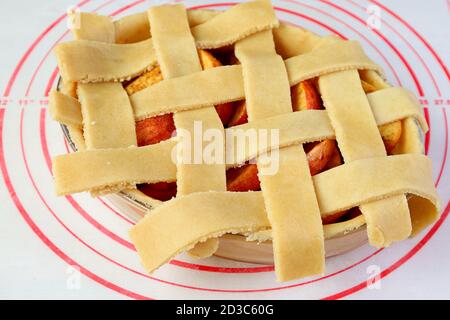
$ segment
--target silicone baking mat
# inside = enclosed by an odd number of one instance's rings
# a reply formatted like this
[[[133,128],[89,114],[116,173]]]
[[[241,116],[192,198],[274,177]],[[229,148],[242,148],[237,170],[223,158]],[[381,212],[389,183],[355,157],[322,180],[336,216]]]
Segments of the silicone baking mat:
[[[2,174],[0,186],[0,298],[49,298],[162,299],[166,298],[187,299],[218,298],[227,299],[250,298],[254,299],[409,298],[450,298],[450,247],[449,200],[448,121],[450,107],[449,74],[447,68],[449,53],[449,3],[443,0],[423,1],[368,1],[345,0],[333,1],[307,0],[273,1],[279,18],[321,34],[335,34],[343,38],[360,40],[370,57],[383,67],[390,82],[407,87],[420,97],[431,129],[425,139],[426,151],[433,160],[434,179],[442,199],[442,216],[436,223],[414,238],[380,250],[365,245],[347,254],[327,259],[326,275],[284,283],[276,283],[272,267],[240,263],[216,258],[193,260],[185,255],[179,256],[150,276],[145,273],[127,234],[132,222],[104,196],[93,200],[87,193],[57,198],[52,191],[51,156],[69,151],[59,125],[50,120],[46,109],[48,92],[56,83],[58,76],[55,59],[51,52],[56,43],[71,39],[67,27],[66,11],[72,8],[118,17],[145,10],[151,5],[167,1],[84,0],[78,3],[67,1],[35,1],[15,0],[0,2],[1,22],[0,34],[2,38],[0,89],[3,93],[0,103],[0,166]],[[225,9],[236,2],[181,1],[189,8]]]

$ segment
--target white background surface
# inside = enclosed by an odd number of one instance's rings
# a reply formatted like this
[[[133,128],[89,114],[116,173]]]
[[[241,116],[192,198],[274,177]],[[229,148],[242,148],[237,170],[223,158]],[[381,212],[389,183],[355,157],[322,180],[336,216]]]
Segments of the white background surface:
[[[151,280],[112,265],[82,245],[48,213],[45,202],[68,228],[98,251],[139,272],[143,271],[134,252],[111,238],[111,234],[117,234],[126,241],[129,225],[98,201],[83,195],[73,197],[98,224],[90,222],[89,217],[82,216],[64,199],[56,198],[52,193],[51,177],[40,144],[39,130],[41,107],[36,101],[42,97],[48,78],[57,64],[51,54],[42,65],[28,96],[37,100],[24,107],[17,100],[24,98],[26,89],[34,70],[53,43],[65,29],[64,20],[38,44],[21,69],[7,100],[3,130],[3,154],[11,183],[26,212],[47,238],[70,257],[112,285],[100,283],[84,273],[78,274],[31,230],[13,201],[14,195],[5,183],[4,176],[0,179],[0,298],[89,299],[120,299],[138,297],[129,292],[152,298],[285,298],[322,298],[350,288],[366,280],[368,267],[379,266],[381,271],[396,263],[426,235],[428,230],[413,239],[387,249],[359,265],[336,276],[312,284],[280,290],[251,293],[212,292],[176,287]],[[425,245],[407,261],[380,280],[378,289],[364,288],[344,297],[352,299],[450,298],[450,221],[446,219]],[[449,115],[449,82],[434,58],[419,40],[397,20],[382,10],[381,17],[410,41],[434,76],[444,101],[442,105],[432,102],[439,97],[421,62],[399,38],[383,25],[380,30],[405,57],[417,74],[424,91],[424,99],[429,99],[431,130],[429,155],[433,158],[435,181],[442,170],[438,188],[442,198],[442,209],[448,206],[450,174],[448,164],[440,170],[443,159],[448,156],[448,143],[445,139],[445,120]],[[0,77],[0,90],[4,91],[18,62],[39,34],[67,10],[73,1],[15,1],[0,1],[1,26],[0,30],[2,71]],[[431,45],[447,67],[449,61],[450,35],[449,3],[443,0],[381,1],[414,27]],[[250,289],[278,286],[271,272],[251,274],[237,274],[197,271],[168,265],[158,271],[154,276],[187,285],[219,289]],[[340,11],[317,1],[299,1],[323,10],[345,22],[347,26],[312,10],[303,10],[291,3],[277,0],[276,5],[289,8],[325,22],[346,36],[360,40],[360,36],[347,27],[352,26],[373,40],[377,48],[387,55],[403,84],[414,91],[415,87],[405,67],[389,47],[364,26]],[[66,153],[60,128],[46,117],[44,122],[50,155]],[[327,275],[374,252],[374,248],[364,247],[342,257],[327,260]],[[213,258],[201,263],[211,266],[242,267],[242,265]],[[108,14],[131,1],[112,1],[99,11],[103,14]],[[365,20],[365,14],[350,1],[335,2]],[[23,117],[23,134],[25,161],[19,143],[21,113]],[[121,15],[145,10],[153,1],[147,1]],[[300,24],[323,34],[328,32],[301,19]],[[376,61],[385,66],[374,50],[363,41],[363,45]],[[100,5],[101,1],[93,0],[81,10],[91,11]],[[387,70],[387,77],[395,83],[394,75]],[[368,1],[353,1],[367,8]],[[33,187],[33,181],[38,188],[45,203]],[[197,263],[183,256],[179,260]],[[188,6],[195,5],[199,1],[188,1]],[[104,225],[110,233],[100,230]],[[27,166],[33,178],[28,177]]]

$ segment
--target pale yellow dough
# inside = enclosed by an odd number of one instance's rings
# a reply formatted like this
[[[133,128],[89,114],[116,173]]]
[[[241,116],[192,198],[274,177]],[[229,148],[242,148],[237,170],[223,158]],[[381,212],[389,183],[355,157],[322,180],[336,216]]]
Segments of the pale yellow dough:
[[[266,210],[272,230],[272,236],[276,276],[278,281],[286,281],[302,277],[323,273],[325,264],[324,240],[320,213],[304,149],[297,146],[291,146],[279,150],[279,158],[276,162],[278,167],[276,173],[264,174],[264,158],[258,157],[257,162],[260,183]],[[289,82],[285,66],[281,57],[276,54],[271,31],[265,31],[247,38],[237,43],[235,52],[242,65],[247,110],[249,122],[292,113]]]
[[[186,11],[182,5],[152,7],[148,13],[156,55],[164,79],[170,79],[200,71],[201,67],[194,40],[190,32]],[[177,196],[185,195],[196,192],[207,191],[226,191],[226,185],[225,166],[223,162],[216,164],[191,164],[192,160],[180,157],[177,161]],[[220,119],[212,104],[203,109],[175,113],[174,122],[177,129],[189,132],[193,137],[195,122],[202,122],[202,136],[206,130],[213,129],[218,130],[223,134],[223,127]],[[191,252],[194,257],[209,257],[218,249],[218,239],[211,239],[202,243]],[[222,153],[224,153],[224,144],[222,143]]]
[[[134,115],[127,94],[120,83],[90,83],[88,84],[79,84],[78,89],[78,94],[81,104],[84,126],[84,133],[87,149],[102,149],[133,146],[137,146]]]
[[[54,51],[58,61],[61,75],[65,81],[94,82],[121,81],[130,79],[152,68],[156,61],[153,50],[153,45],[151,39],[140,42],[129,44],[112,44],[95,41],[85,40],[79,40],[62,43],[55,47]]]
[[[368,102],[361,85],[359,75],[356,69],[328,74],[320,77],[319,82],[320,90],[324,104],[330,118],[331,123],[334,128],[338,145],[345,162],[374,157],[386,156],[386,151]],[[408,237],[412,230],[409,210],[405,195],[397,195],[392,197],[361,205],[360,208],[366,219],[369,242],[376,247],[389,246],[392,242],[402,240]]]
[[[175,144],[173,141],[169,140],[155,145],[137,148],[137,147],[109,149],[102,149],[86,151],[82,151],[66,155],[57,156],[53,158],[53,171],[55,179],[56,194],[61,195],[90,190],[93,194],[115,192],[128,189],[138,183],[154,183],[164,181],[173,181],[176,175],[176,165],[171,161],[161,161],[161,159],[171,159],[171,154]],[[80,172],[87,172],[90,174],[80,174]]]
[[[80,107],[81,108],[80,104],[78,100],[53,89],[49,95],[49,109],[50,115],[54,120],[66,125],[81,126],[83,120]]]

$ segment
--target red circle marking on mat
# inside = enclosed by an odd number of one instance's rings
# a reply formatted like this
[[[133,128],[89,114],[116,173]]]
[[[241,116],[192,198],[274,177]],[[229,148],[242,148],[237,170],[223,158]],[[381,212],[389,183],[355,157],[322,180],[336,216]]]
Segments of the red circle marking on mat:
[[[321,9],[299,2],[296,0],[283,0],[289,3],[293,3],[300,6],[308,8],[315,11],[319,12],[328,17],[329,17],[345,26],[349,29],[356,33],[362,38],[377,52],[387,65],[390,70],[393,74],[395,78],[398,85],[402,87],[402,83],[396,71],[393,67],[392,65],[386,57],[376,45],[360,32],[344,21],[336,17]]]
[[[425,154],[428,155],[430,139],[431,137],[431,132],[430,123],[429,112],[428,108],[423,108],[425,120],[426,120],[429,129],[425,136],[425,144],[424,148],[425,150]]]
[[[45,235],[34,222],[28,214],[18,197],[11,182],[8,172],[4,156],[3,141],[3,126],[5,109],[0,109],[0,168],[8,191],[12,200],[22,217],[35,234],[57,255],[68,264],[74,266],[74,265],[78,267],[81,273],[110,289],[134,299],[149,299],[149,298],[135,293],[114,284],[98,276],[82,266],[64,253],[48,238]]]
[[[374,278],[382,279],[397,269],[410,259],[424,247],[425,245],[433,236],[441,226],[447,217],[449,213],[450,209],[450,202],[448,202],[446,208],[442,214],[440,218],[433,226],[430,230],[419,243],[414,246],[410,251],[399,260],[393,264],[389,267],[383,270],[380,274],[375,276]],[[340,292],[336,294],[325,297],[324,300],[331,300],[340,299],[347,296],[357,292],[367,287],[367,281],[364,281],[346,290]]]
[[[35,48],[49,32],[65,18],[68,15],[65,13],[48,26],[34,41],[22,57],[13,72],[10,78],[3,94],[5,97],[9,96],[13,85],[16,79],[26,60],[27,60],[31,53]],[[91,0],[83,0],[75,6],[80,8]]]
[[[380,37],[397,55],[403,63],[409,72],[412,77],[416,87],[418,91],[419,96],[424,96],[422,87],[419,82],[415,73],[409,64],[404,57],[394,45],[383,35],[376,29],[371,30]],[[360,18],[351,12],[345,9],[334,3],[330,2],[326,0],[318,0],[321,2],[327,4],[344,13],[352,17],[359,22],[365,26],[365,22]]]
[[[3,169],[7,168],[5,167],[7,166],[3,163],[5,162],[1,163],[3,164],[2,169],[2,173],[4,170]],[[438,60],[439,61],[441,60],[436,56],[438,55],[434,54],[435,56]],[[2,122],[3,120],[3,111],[2,113]],[[2,152],[2,156],[3,158],[3,154]],[[5,175],[5,179],[6,181],[6,177]],[[33,230],[35,229],[33,228],[32,228]],[[9,176],[8,179],[9,181]],[[30,226],[32,227],[31,224]],[[10,191],[12,190],[8,190]],[[44,242],[46,242],[45,240]],[[441,65],[442,67],[442,64]],[[444,68],[445,68],[445,67],[444,66]],[[10,80],[10,82],[11,82],[11,81]],[[10,87],[11,87],[11,86],[10,85]],[[6,92],[6,91],[5,90],[5,92]],[[1,109],[1,111],[2,111],[2,110]],[[3,160],[3,159],[2,158],[2,160]],[[14,194],[14,191],[13,192]],[[12,192],[10,192],[10,193],[11,193]],[[16,206],[17,206],[17,205],[16,204]],[[33,222],[33,224],[34,224],[34,223]],[[44,237],[45,237],[45,236],[44,235]],[[41,237],[41,239],[42,239],[42,238]]]
[[[57,43],[58,43],[68,34],[69,34],[70,30],[66,30],[55,42],[45,54],[44,56],[39,63],[38,66],[33,73],[33,74],[26,90],[25,96],[29,96],[30,90],[33,83],[38,73],[44,62],[47,58]],[[117,0],[110,0],[100,5],[96,8],[92,10],[92,12],[96,12],[112,3],[116,1]]]
[[[444,151],[443,165],[441,166],[435,186],[437,186],[439,183],[443,174],[444,168],[447,158],[448,146],[448,122],[447,118],[446,109],[442,108],[443,117],[445,125],[445,132]]]
[[[99,277],[77,263],[70,258],[57,248],[39,229],[30,218],[28,214],[19,201],[9,178],[6,168],[6,164],[4,160],[2,135],[0,135],[0,164],[4,178],[12,199],[24,219],[30,227],[47,246],[65,261],[73,265],[74,263],[79,267],[81,272],[95,281],[115,291],[136,299],[145,299],[146,297],[131,293],[127,290],[117,286]],[[53,28],[60,22],[61,22],[66,15],[65,15],[50,25],[33,43],[21,59],[15,69],[10,79],[4,92],[4,96],[8,96],[17,76],[26,60],[37,45],[45,36]],[[1,122],[0,123],[0,130],[2,133],[4,114],[4,109],[0,109]],[[80,7],[91,0],[85,0],[76,6]]]
[[[415,28],[414,28],[407,22],[390,9],[383,5],[377,1],[373,0],[367,0],[370,2],[375,4],[380,7],[391,15],[395,18],[406,27],[421,41],[434,57],[437,61],[446,75],[449,80],[450,80],[450,75],[448,70],[446,66],[443,62],[440,57],[433,48],[423,37],[423,36],[418,33]]]
[[[441,92],[439,88],[436,80],[430,69],[422,57],[408,40],[390,24],[385,20],[384,19],[380,19],[381,23],[385,25],[403,41],[419,60],[424,68],[431,79],[437,93],[439,97],[440,95],[441,97]],[[345,0],[349,3],[350,3],[365,12],[365,8],[361,5],[352,0]]]

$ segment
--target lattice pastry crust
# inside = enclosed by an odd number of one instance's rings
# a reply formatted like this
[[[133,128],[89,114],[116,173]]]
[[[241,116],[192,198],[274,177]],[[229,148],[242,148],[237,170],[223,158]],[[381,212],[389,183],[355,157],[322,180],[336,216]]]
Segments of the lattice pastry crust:
[[[137,14],[114,21],[107,17],[83,13],[80,17],[81,27],[73,32],[76,40],[58,45],[55,50],[63,82],[62,90],[51,92],[50,113],[55,120],[66,125],[78,149],[75,153],[57,156],[53,160],[56,191],[59,195],[88,191],[95,195],[121,191],[155,208],[130,230],[130,236],[148,272],[152,272],[181,252],[189,250],[192,255],[202,257],[213,254],[217,248],[217,238],[227,233],[244,234],[251,240],[272,239],[277,280],[284,281],[324,272],[324,239],[345,233],[366,223],[369,241],[374,246],[383,247],[417,233],[437,218],[439,212],[438,199],[432,180],[430,160],[422,154],[420,135],[428,130],[417,101],[407,89],[390,87],[383,79],[381,69],[367,57],[357,42],[319,36],[302,29],[279,23],[269,0],[259,0],[236,5],[226,12],[187,10],[181,5],[152,6],[146,13]],[[241,130],[279,129],[279,140],[265,145],[243,145],[237,155],[235,144],[222,143],[223,163],[186,164],[172,161],[172,152],[178,141],[177,136],[153,145],[139,146],[134,122],[172,113],[177,132],[182,130],[193,133],[195,121],[202,121],[202,130],[214,129],[226,138]],[[311,176],[306,149],[308,144],[327,139],[336,142],[345,163]],[[226,169],[237,167],[253,158],[258,169],[261,191],[227,192]],[[306,82],[317,85],[325,110],[293,110],[291,91]],[[244,100],[249,123],[224,128],[215,107]],[[139,183],[175,182],[177,186],[177,198],[164,202],[147,197],[136,188]],[[218,52],[232,52],[236,63],[207,69],[198,49],[214,49]],[[401,126],[401,136],[388,157],[383,142],[383,130],[394,124]],[[264,154],[279,149],[278,171],[274,174],[261,175]],[[329,218],[356,206],[363,214],[338,223],[322,224]],[[141,74],[151,85],[123,87]],[[233,161],[225,163],[231,154]]]

